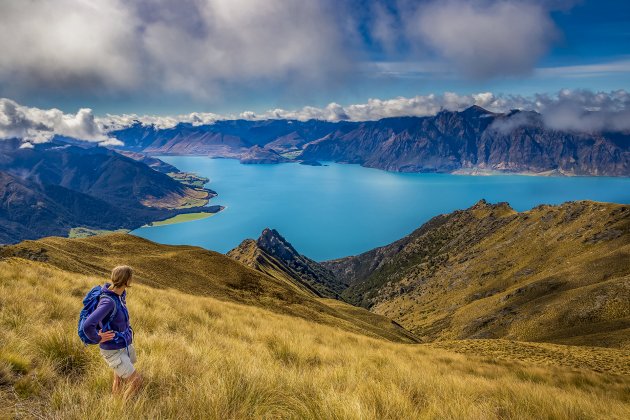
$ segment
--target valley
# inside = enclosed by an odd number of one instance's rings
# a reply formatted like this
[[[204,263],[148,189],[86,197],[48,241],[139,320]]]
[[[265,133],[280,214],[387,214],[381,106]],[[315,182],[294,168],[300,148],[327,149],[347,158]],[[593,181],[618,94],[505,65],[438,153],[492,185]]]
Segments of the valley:
[[[435,217],[409,235],[391,244],[354,256],[317,263],[300,254],[276,230],[265,230],[257,241],[247,240],[227,254],[265,274],[293,278],[324,294],[331,295],[389,318],[410,331],[423,342],[492,338],[589,346],[626,348],[630,346],[630,228],[630,206],[586,201],[565,203],[559,206],[540,206],[525,212],[516,212],[506,203],[490,204],[482,200],[470,208]]]
[[[519,214],[506,203],[492,204],[481,201],[469,209],[436,217],[408,236],[387,246],[360,255],[321,263],[349,286],[342,294],[343,298],[391,318],[424,339],[508,338],[523,340],[626,348],[630,343],[630,306],[627,299],[630,287],[630,206],[590,202],[571,202],[558,206],[541,206]]]

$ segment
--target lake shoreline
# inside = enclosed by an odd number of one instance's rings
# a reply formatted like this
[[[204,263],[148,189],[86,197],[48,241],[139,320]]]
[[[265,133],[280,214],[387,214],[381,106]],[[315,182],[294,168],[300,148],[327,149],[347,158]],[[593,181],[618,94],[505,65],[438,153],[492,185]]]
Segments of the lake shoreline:
[[[205,211],[186,213],[181,213],[166,219],[151,222],[145,225],[141,226],[141,228],[147,228],[164,226],[185,223],[193,221],[202,220],[210,217],[223,211],[227,207],[223,206],[218,206],[220,210],[213,212],[209,211]]]
[[[159,229],[140,228],[132,233],[156,242],[168,244],[189,244],[224,253],[239,245],[244,238],[257,238],[264,228],[275,228],[297,249],[317,262],[357,254],[392,242],[408,234],[433,217],[468,207],[483,199],[491,203],[506,201],[517,211],[525,211],[541,204],[559,204],[567,201],[588,200],[630,204],[630,178],[594,177],[523,176],[519,175],[475,176],[444,174],[395,173],[353,164],[335,164],[319,167],[303,165],[242,165],[235,159],[213,159],[205,157],[183,157],[171,156],[163,159],[184,171],[196,173],[211,180],[209,187],[220,192],[215,202],[231,209],[217,218],[210,217],[192,222],[163,226]]]
[[[551,169],[539,172],[531,171],[518,171],[477,168],[461,168],[450,171],[401,171],[389,170],[376,167],[368,166],[358,163],[352,163],[340,161],[317,161],[320,165],[312,165],[298,159],[280,162],[268,162],[260,163],[256,162],[248,163],[242,163],[239,156],[218,156],[193,154],[159,153],[149,155],[156,158],[165,157],[201,157],[211,159],[234,160],[243,165],[268,165],[299,164],[307,166],[322,167],[329,166],[329,164],[352,165],[356,165],[368,169],[372,169],[388,173],[397,174],[443,174],[473,176],[511,176],[509,175],[554,178],[554,177],[561,178],[569,177],[586,178],[630,178],[630,176],[618,175],[599,175],[579,174]]]

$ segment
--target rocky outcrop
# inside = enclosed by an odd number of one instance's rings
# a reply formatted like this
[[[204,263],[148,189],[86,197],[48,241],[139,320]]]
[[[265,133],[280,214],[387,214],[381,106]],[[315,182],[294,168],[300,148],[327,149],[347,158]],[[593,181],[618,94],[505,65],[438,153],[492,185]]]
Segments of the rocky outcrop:
[[[338,298],[340,294],[347,286],[336,279],[332,272],[316,262],[298,253],[292,245],[275,230],[266,228],[256,241],[247,238],[236,248],[230,251],[228,255],[244,264],[274,277],[290,279],[310,291],[321,297]]]

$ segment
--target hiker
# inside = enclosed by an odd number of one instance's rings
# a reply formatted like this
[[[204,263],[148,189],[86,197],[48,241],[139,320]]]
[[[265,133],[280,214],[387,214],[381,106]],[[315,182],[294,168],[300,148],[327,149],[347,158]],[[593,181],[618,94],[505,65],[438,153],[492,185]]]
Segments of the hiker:
[[[117,266],[111,272],[111,283],[106,283],[102,287],[97,307],[85,320],[83,324],[83,333],[94,343],[98,343],[100,347],[100,352],[109,367],[113,369],[114,375],[112,393],[116,395],[120,393],[123,385],[123,381],[127,383],[128,387],[123,396],[126,399],[137,392],[142,382],[142,377],[135,368],[136,356],[133,344],[133,332],[130,325],[128,311],[126,305],[126,288],[130,286],[133,276],[133,272],[130,266]]]

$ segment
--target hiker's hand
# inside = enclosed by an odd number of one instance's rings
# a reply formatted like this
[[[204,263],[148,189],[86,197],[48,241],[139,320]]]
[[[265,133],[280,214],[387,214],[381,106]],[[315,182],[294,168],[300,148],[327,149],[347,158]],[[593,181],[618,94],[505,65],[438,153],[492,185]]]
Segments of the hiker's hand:
[[[99,330],[98,334],[101,338],[99,342],[99,343],[103,343],[109,341],[113,339],[115,335],[115,332],[111,331],[104,332],[101,330]]]

